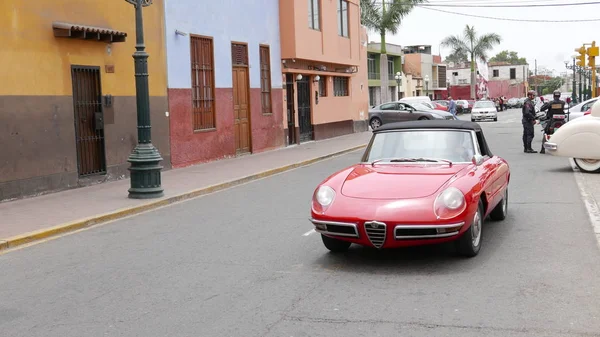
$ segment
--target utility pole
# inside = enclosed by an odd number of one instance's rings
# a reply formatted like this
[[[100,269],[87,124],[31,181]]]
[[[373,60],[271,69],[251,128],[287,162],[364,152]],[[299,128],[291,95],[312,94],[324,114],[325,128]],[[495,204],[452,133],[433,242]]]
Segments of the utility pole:
[[[535,59],[534,77],[535,83],[535,87],[536,95],[539,95],[538,86],[537,69],[537,59]]]

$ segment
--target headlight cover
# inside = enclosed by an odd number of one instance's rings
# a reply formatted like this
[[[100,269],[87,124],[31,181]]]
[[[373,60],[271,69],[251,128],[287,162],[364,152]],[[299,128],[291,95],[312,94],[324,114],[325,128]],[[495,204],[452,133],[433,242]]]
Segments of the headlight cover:
[[[450,219],[456,217],[464,211],[466,207],[466,203],[464,195],[460,190],[454,187],[449,187],[440,193],[437,197],[434,202],[434,213],[438,219]]]
[[[333,201],[335,197],[335,192],[331,187],[327,186],[320,186],[316,192],[315,194],[315,198],[318,203],[323,207],[327,207],[330,206]]]

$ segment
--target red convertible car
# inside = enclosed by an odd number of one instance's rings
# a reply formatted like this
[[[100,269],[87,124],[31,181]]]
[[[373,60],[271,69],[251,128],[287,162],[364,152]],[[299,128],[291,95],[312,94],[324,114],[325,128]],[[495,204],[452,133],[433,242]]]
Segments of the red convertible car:
[[[479,124],[460,120],[444,121],[428,120],[386,124],[375,130],[360,163],[337,172],[320,183],[314,192],[311,207],[311,221],[319,233],[326,248],[333,252],[346,251],[352,243],[379,249],[441,243],[454,240],[459,254],[470,257],[476,256],[480,250],[484,219],[503,220],[507,216],[510,173],[508,162],[491,153]]]

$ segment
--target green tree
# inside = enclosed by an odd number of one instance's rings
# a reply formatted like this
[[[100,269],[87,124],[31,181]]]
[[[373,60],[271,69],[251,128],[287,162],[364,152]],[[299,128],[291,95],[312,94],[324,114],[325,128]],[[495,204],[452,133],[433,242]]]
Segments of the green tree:
[[[493,62],[507,62],[511,64],[512,65],[523,65],[528,64],[526,58],[522,57],[519,57],[517,52],[505,50],[500,52],[493,57],[488,61]]]
[[[396,34],[402,22],[403,18],[411,12],[416,5],[427,2],[424,0],[360,0],[361,14],[361,23],[370,30],[379,33],[381,38],[380,62],[381,90],[382,100],[385,102],[389,100],[389,88],[388,67],[386,45],[386,34]]]
[[[466,25],[462,36],[458,35],[450,36],[446,37],[442,42],[442,46],[449,47],[452,49],[452,53],[465,53],[469,56],[469,60],[471,64],[471,82],[470,84],[471,98],[475,98],[476,70],[476,60],[479,59],[483,61],[487,61],[487,53],[493,49],[495,45],[501,44],[502,39],[497,33],[491,33],[478,36],[474,26]]]
[[[458,63],[465,63],[469,61],[468,56],[466,52],[452,52],[445,58],[444,62],[447,63],[451,62]]]

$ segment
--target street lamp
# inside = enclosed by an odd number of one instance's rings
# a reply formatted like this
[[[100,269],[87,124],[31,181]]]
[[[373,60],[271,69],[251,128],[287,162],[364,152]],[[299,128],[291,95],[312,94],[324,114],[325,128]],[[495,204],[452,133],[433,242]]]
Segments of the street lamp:
[[[398,96],[398,100],[402,99],[401,98],[401,86],[402,76],[401,72],[397,72],[395,75],[395,77],[397,84]]]
[[[571,66],[568,65],[569,61],[565,61],[565,65],[567,69],[572,69],[573,71],[573,81],[572,94],[571,98],[573,102],[573,103],[577,103],[576,86],[576,67],[577,69],[576,62],[576,56],[572,56],[573,65]]]
[[[425,77],[426,94],[426,96],[429,96],[428,91],[429,77],[427,74]]]
[[[133,55],[135,68],[136,102],[137,110],[137,133],[138,143],[130,155],[127,161],[131,163],[130,172],[130,181],[129,198],[138,199],[147,199],[160,197],[164,194],[161,185],[161,174],[162,166],[158,164],[163,160],[158,150],[151,144],[151,131],[150,110],[148,76],[148,67],[147,60],[149,56],[145,51],[143,25],[142,8],[152,5],[152,0],[124,0],[134,6],[135,10],[136,38],[136,50]]]

